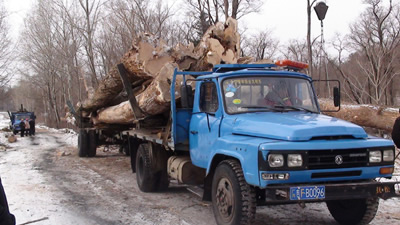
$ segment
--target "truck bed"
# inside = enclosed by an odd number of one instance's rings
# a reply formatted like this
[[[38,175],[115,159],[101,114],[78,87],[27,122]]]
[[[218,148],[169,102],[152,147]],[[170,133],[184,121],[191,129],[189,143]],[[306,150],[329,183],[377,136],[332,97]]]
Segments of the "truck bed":
[[[161,127],[159,128],[146,128],[127,130],[122,132],[122,135],[127,135],[146,141],[150,141],[158,144],[163,145],[171,149],[171,150],[175,150],[175,148],[174,144],[169,137],[167,140],[163,140],[163,138],[159,136],[163,129]]]

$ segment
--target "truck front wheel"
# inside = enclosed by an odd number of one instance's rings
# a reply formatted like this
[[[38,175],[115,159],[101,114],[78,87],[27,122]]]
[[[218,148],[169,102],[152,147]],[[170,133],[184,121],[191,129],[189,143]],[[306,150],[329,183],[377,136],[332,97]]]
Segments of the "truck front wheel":
[[[224,160],[217,166],[212,183],[212,202],[214,215],[218,225],[223,225],[250,224],[254,221],[256,210],[256,195],[255,190],[253,187],[246,183],[240,163],[235,160]]]
[[[328,201],[326,203],[328,208],[331,214],[338,223],[345,225],[368,224],[373,220],[377,212],[379,204],[379,198],[367,198],[365,199],[338,200]]]
[[[98,135],[97,135],[95,130],[91,130],[89,131],[88,132],[88,139],[87,156],[90,157],[95,157],[96,155],[96,154]]]

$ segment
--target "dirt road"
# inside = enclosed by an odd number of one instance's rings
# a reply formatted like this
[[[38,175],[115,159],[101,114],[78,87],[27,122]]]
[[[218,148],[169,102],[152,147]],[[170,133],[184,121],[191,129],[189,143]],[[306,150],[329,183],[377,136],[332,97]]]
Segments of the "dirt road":
[[[191,193],[184,187],[172,184],[170,189],[164,193],[141,193],[136,185],[135,174],[131,173],[129,158],[120,153],[115,149],[109,150],[102,148],[98,148],[96,158],[78,158],[76,147],[69,145],[76,141],[76,135],[45,129],[37,129],[37,135],[33,137],[18,138],[17,143],[9,144],[7,149],[0,150],[0,173],[9,201],[11,212],[15,214],[18,224],[36,220],[42,220],[32,224],[71,225],[141,224],[176,224],[211,225],[215,223],[210,203],[201,201],[199,197]],[[269,224],[336,224],[326,208],[325,204],[309,204],[303,209],[298,205],[272,206],[257,208],[256,225]],[[372,224],[400,224],[399,200],[381,201],[378,215]],[[5,143],[4,133],[0,133],[0,142]]]

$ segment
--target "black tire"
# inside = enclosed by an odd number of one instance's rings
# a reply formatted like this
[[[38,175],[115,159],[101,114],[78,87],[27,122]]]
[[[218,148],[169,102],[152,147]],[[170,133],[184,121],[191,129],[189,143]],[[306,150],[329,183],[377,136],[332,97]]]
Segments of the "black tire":
[[[334,218],[339,224],[346,225],[369,224],[374,218],[378,210],[379,202],[379,198],[368,198],[364,199],[339,200],[329,201],[326,202],[328,208],[331,214]]]
[[[97,135],[95,130],[90,130],[88,133],[88,147],[87,156],[90,157],[94,157],[96,156],[97,142]]]
[[[136,171],[137,183],[140,190],[144,192],[154,192],[156,189],[156,180],[154,174],[154,173],[151,162],[149,151],[149,144],[145,143],[141,144],[140,144],[137,152],[136,161]]]
[[[13,134],[16,135],[18,132],[19,131],[13,130]]]
[[[164,153],[166,155],[164,149],[157,149],[159,146],[151,143],[143,143],[139,145],[136,157],[136,171],[137,183],[140,190],[144,192],[150,192],[163,191],[168,188],[169,182],[166,165],[168,159],[163,156]],[[151,148],[152,154],[150,152],[150,146]],[[152,157],[154,158],[150,158],[150,154]]]
[[[87,157],[88,155],[89,142],[88,141],[88,134],[85,129],[81,129],[79,133],[78,140],[78,156],[81,157]]]
[[[130,156],[131,155],[130,146],[129,140],[126,136],[124,139],[123,145],[122,143],[120,152],[123,152],[126,156]]]
[[[136,159],[138,148],[141,142],[138,139],[131,137],[130,136],[128,144],[129,146],[130,156],[131,168],[133,173],[136,173]]]
[[[246,183],[240,163],[236,160],[223,160],[217,167],[212,182],[212,202],[214,215],[218,225],[241,225],[250,224],[255,220],[256,206],[256,192],[253,187]]]

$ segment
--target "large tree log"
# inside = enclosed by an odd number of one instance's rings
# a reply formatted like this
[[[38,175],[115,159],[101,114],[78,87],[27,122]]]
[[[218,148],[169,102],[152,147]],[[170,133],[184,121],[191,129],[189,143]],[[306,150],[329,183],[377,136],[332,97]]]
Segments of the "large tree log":
[[[367,105],[352,105],[342,104],[340,112],[334,112],[324,113],[324,114],[341,119],[354,123],[361,126],[374,128],[386,131],[391,133],[393,126],[394,122],[397,117],[400,116],[398,109],[390,108],[386,108],[377,106]],[[321,109],[329,109],[330,107],[328,101],[319,101]]]
[[[181,70],[204,71],[210,70],[214,65],[224,63],[237,63],[240,51],[239,43],[241,38],[237,30],[237,24],[236,20],[229,18],[225,24],[219,22],[215,26],[211,26],[203,37],[199,45],[194,48],[193,44],[186,45],[178,44],[175,48],[171,48],[166,45],[164,41],[155,38],[151,35],[145,34],[135,41],[131,49],[122,57],[121,61],[124,65],[127,71],[130,82],[137,83],[144,80],[152,80],[149,86],[140,94],[136,96],[140,108],[147,115],[154,115],[162,113],[170,109],[170,85],[174,68],[178,68]],[[102,109],[92,115],[97,115],[95,121],[98,123],[129,123],[133,121],[133,116],[128,104],[124,102],[116,106],[109,107],[118,94],[122,91],[123,86],[115,65],[111,70],[105,79],[101,81],[93,96],[85,101],[80,107],[80,111],[91,112],[95,112],[99,109]],[[177,81],[177,90],[179,90],[181,81],[179,77]],[[175,96],[179,98],[179,93]],[[133,84],[133,88],[137,87]]]
[[[139,106],[146,115],[155,115],[160,114],[168,110],[170,107],[171,98],[170,93],[170,83],[171,83],[174,71],[177,65],[172,63],[167,63],[161,70],[158,75],[143,92],[136,96],[137,101]],[[106,108],[99,111],[94,123],[111,123],[128,124],[134,121],[133,111],[128,100],[118,105]],[[181,85],[182,81],[182,76],[178,76],[176,80],[176,90],[180,90]],[[192,89],[194,86],[194,82],[188,80],[187,84],[192,86]],[[180,98],[180,91],[175,92],[176,98]],[[193,79],[193,77],[187,75],[186,79]]]

